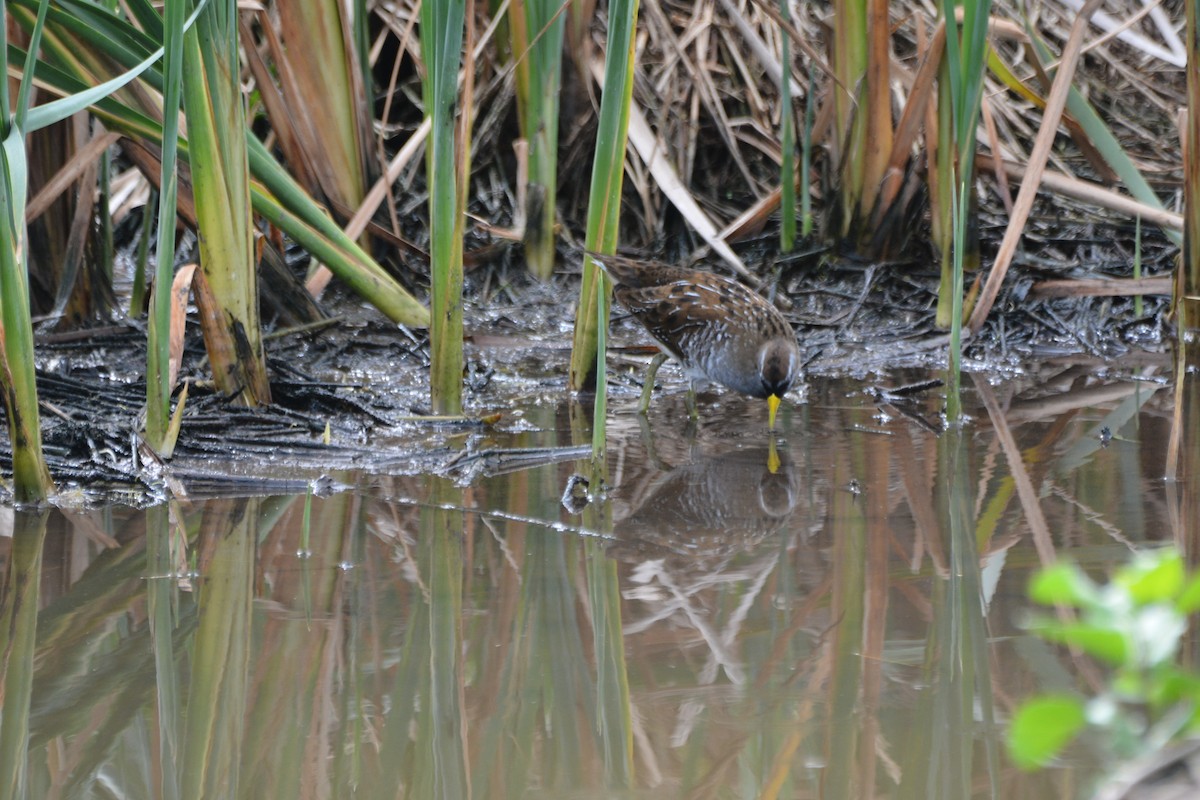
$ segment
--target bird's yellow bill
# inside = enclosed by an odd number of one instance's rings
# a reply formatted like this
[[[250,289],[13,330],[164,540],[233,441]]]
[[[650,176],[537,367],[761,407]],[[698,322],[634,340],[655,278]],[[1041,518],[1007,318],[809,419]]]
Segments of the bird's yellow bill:
[[[777,395],[771,395],[768,397],[769,419],[769,429],[774,429],[776,416],[781,400],[781,398]]]

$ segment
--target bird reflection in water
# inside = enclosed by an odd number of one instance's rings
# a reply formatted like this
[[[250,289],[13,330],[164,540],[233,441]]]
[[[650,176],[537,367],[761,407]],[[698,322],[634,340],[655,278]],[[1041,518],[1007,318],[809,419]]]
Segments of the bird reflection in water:
[[[740,553],[753,550],[769,537],[785,529],[803,497],[798,472],[784,453],[782,458],[772,448],[760,447],[705,454],[674,468],[648,476],[645,481],[625,480],[614,490],[615,536],[614,555],[623,560],[664,557],[698,565],[703,561],[709,568]]]

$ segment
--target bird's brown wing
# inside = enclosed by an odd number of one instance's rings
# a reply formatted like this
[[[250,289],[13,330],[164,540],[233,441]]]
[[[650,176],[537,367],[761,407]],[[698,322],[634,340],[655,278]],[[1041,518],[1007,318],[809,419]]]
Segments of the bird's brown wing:
[[[713,335],[723,328],[729,320],[728,297],[724,291],[708,285],[699,285],[689,281],[679,281],[666,285],[641,288],[617,287],[616,298],[672,355],[686,363],[692,362],[692,345],[696,338]]]

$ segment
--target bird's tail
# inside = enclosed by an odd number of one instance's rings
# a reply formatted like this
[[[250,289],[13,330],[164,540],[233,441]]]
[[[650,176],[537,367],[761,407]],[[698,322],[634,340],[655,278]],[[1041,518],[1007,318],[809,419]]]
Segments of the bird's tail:
[[[588,250],[586,252],[610,277],[617,284],[632,288],[643,288],[649,286],[659,285],[662,281],[657,273],[670,268],[656,262],[629,258],[612,254],[603,254]]]

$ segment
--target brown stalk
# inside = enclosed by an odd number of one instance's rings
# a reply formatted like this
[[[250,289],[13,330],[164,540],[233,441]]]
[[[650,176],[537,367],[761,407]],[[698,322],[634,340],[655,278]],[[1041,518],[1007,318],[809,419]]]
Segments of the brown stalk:
[[[981,104],[981,113],[988,139],[991,158],[991,168],[997,179],[998,192],[1003,203],[1007,214],[1011,217],[1013,206],[1013,202],[1006,172],[1002,169],[1001,146],[991,103],[987,96],[983,96]]]
[[[1183,230],[1183,215],[1168,210],[1154,207],[1105,187],[1052,171],[1044,170],[1040,176],[1041,187],[1048,191],[1077,199],[1133,217],[1140,217],[1146,222],[1171,230]],[[1029,168],[1009,161],[1001,161],[1006,175],[1022,181],[1022,189]],[[993,161],[985,156],[976,156],[976,168],[990,169]]]
[[[120,139],[120,134],[108,132],[99,132],[81,148],[49,179],[29,202],[26,208],[26,224],[35,220],[65,191],[75,182],[86,168],[92,165],[106,149]]]
[[[1002,410],[988,381],[977,374],[973,374],[974,383],[992,422],[996,437],[1004,451],[1020,502],[1032,533],[1033,542],[1040,561],[1044,566],[1054,563],[1057,557],[1051,534],[1036,491],[1017,444]]]
[[[911,157],[913,144],[921,130],[927,107],[934,88],[945,42],[945,25],[942,21],[936,28],[932,39],[923,56],[895,132],[890,155],[880,182],[880,193],[873,212],[871,228],[878,229],[884,215],[896,200],[903,182],[904,166]]]
[[[155,188],[161,190],[160,180],[161,170],[160,152],[155,146],[153,150],[148,144],[130,139],[121,139],[121,150]],[[191,185],[190,172],[186,163],[181,160],[178,166],[178,196],[177,200],[178,214],[191,228],[196,229],[196,213]]]
[[[1041,281],[1032,286],[1032,295],[1037,297],[1127,296],[1146,295],[1171,295],[1173,287],[1173,277],[1164,275],[1135,279],[1131,278],[1107,279],[1097,278],[1069,280],[1065,279]]]
[[[168,392],[173,392],[182,360],[187,309],[187,302],[191,287],[192,279],[197,267],[197,263],[190,263],[178,269],[173,280],[171,292],[171,310],[168,339],[169,345],[169,371]]]
[[[865,135],[862,192],[859,201],[859,212],[864,220],[871,214],[892,155],[894,134],[890,97],[890,29],[887,0],[867,0],[867,62],[865,80],[865,108],[860,106],[860,113],[864,114]]]
[[[239,19],[240,36],[247,62],[267,114],[271,122],[271,130],[277,136],[279,146],[296,179],[312,193],[319,191],[319,183],[308,158],[286,100],[275,82],[270,70],[255,44],[255,38],[246,17],[242,15]],[[278,42],[272,31],[267,34],[269,44],[272,48],[274,58],[278,59]],[[260,27],[266,32],[271,24],[266,12],[260,12],[259,17]],[[285,66],[277,60],[283,70]]]
[[[1086,131],[1070,113],[1063,111],[1061,123],[1066,129],[1083,156],[1103,180],[1112,183],[1118,180],[1117,174],[1095,147]],[[1043,86],[1051,86],[1052,82],[1048,72],[1052,67],[1039,63],[1031,48],[1027,53],[1027,60],[1035,71]],[[1044,107],[1044,102],[1035,94],[1031,92],[1032,102]]]
[[[1035,198],[1065,106],[1077,62],[1082,48],[1084,34],[1090,15],[1102,4],[1102,0],[1088,0],[1076,18],[1062,57],[1062,65],[1056,74],[1042,122],[1027,168],[1027,178],[1023,181],[1014,210],[994,264],[966,326],[970,333],[976,333],[982,326],[995,301],[1004,278],[1011,263]]]
[[[275,64],[279,82],[277,93],[282,99],[284,106],[283,115],[277,120],[272,116],[272,126],[277,129],[291,128],[288,137],[296,148],[294,168],[314,182],[305,186],[311,193],[329,196],[331,188],[337,185],[329,160],[321,157],[323,151],[312,114],[302,113],[304,108],[320,108],[320,98],[305,99],[305,94],[299,83],[296,70],[290,59],[284,46],[266,13],[262,12],[260,16],[260,26],[268,49]],[[270,81],[269,74],[266,81],[258,79],[261,91],[264,83]],[[243,49],[250,50],[256,49],[250,43]]]

